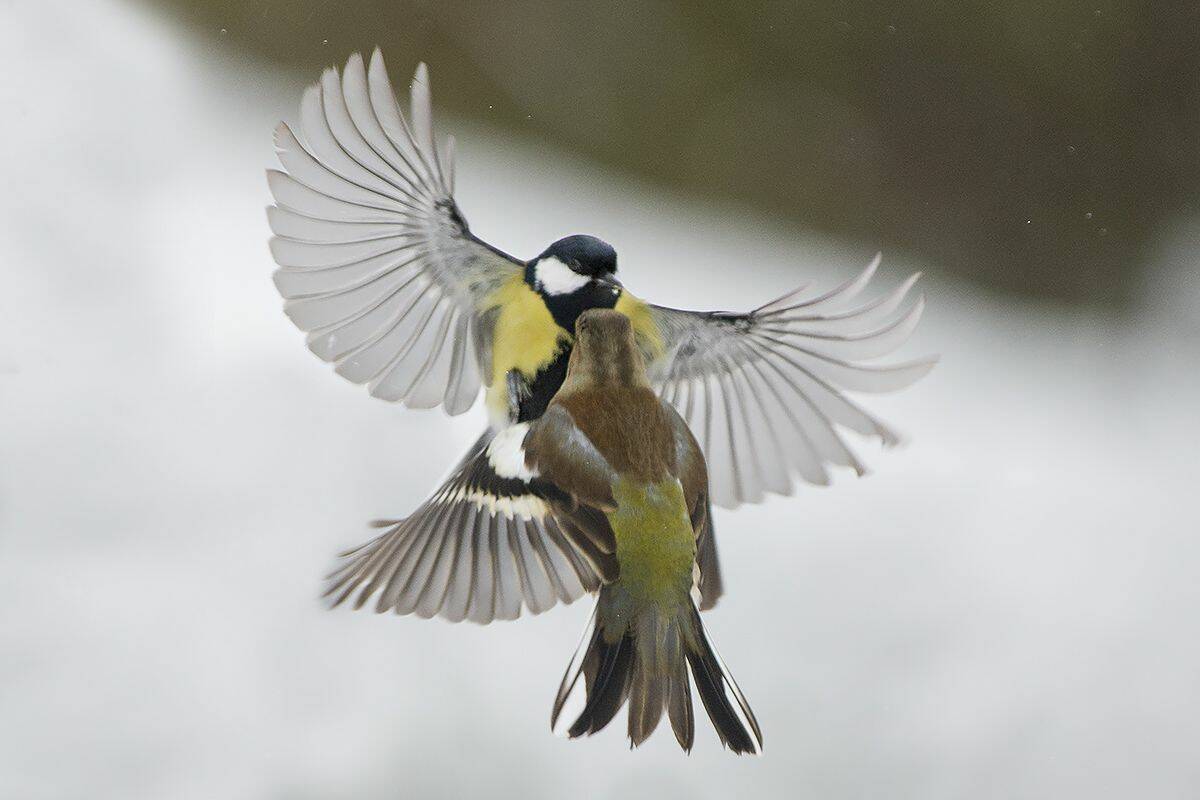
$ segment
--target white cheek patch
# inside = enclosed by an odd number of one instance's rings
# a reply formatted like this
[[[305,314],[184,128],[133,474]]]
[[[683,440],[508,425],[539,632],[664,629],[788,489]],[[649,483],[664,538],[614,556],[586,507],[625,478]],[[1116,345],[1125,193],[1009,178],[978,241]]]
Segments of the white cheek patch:
[[[522,445],[530,426],[528,421],[512,425],[497,433],[487,448],[489,464],[500,478],[514,478],[527,482],[538,475],[525,465],[525,455]]]
[[[585,286],[591,280],[588,276],[578,274],[557,258],[548,257],[539,260],[535,266],[535,279],[545,293],[553,295],[569,294]]]

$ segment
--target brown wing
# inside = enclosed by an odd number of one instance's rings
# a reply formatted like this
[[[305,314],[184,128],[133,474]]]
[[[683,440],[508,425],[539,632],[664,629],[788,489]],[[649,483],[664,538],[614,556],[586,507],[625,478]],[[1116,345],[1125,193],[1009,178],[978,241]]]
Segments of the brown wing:
[[[542,417],[532,423],[523,443],[525,464],[537,476],[530,484],[548,504],[559,527],[605,583],[615,580],[619,571],[615,556],[615,537],[605,513],[615,509],[611,488],[617,477],[616,472],[587,436],[576,425],[572,416],[561,404],[553,403]]]
[[[560,403],[552,403],[544,415],[532,423],[524,440],[525,464],[544,480],[552,484],[575,504],[586,504],[603,511],[616,510],[611,488],[617,477],[617,473],[592,442],[576,424],[570,413]]]
[[[693,529],[697,539],[697,564],[700,572],[698,586],[701,595],[700,610],[711,609],[723,593],[723,586],[717,553],[711,502],[709,498],[707,468],[703,453],[690,429],[671,405],[662,402],[666,415],[671,424],[675,441],[676,473],[682,484]]]

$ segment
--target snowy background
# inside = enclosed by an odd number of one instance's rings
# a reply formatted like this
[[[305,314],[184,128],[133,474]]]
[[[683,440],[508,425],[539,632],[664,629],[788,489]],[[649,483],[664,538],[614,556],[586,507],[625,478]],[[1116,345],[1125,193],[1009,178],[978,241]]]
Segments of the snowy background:
[[[264,168],[274,165],[270,133],[278,118],[294,119],[300,82],[192,39],[143,10],[110,0],[85,4],[57,2],[0,5],[9,53],[0,132],[0,260],[5,280],[0,333],[0,798],[767,797],[1193,797],[1200,793],[1200,587],[1196,487],[1200,397],[1200,223],[1183,219],[1164,227],[1133,311],[1118,317],[985,295],[964,283],[923,281],[929,311],[903,357],[939,352],[943,363],[911,391],[864,401],[912,438],[895,452],[856,442],[873,474],[718,517],[728,594],[706,622],[764,726],[765,756],[734,759],[699,722],[695,752],[684,758],[666,728],[631,754],[619,723],[593,739],[571,742],[548,733],[549,702],[589,612],[589,602],[489,628],[323,609],[316,595],[334,552],[367,537],[366,520],[406,514],[425,496],[484,424],[481,408],[459,418],[392,408],[339,379],[305,350],[270,283]],[[676,197],[542,147],[442,117],[459,138],[460,203],[480,236],[524,257],[565,233],[594,232],[617,246],[626,282],[639,295],[686,307],[750,308],[807,276],[826,288],[856,272],[878,249],[873,242],[831,241],[749,210]],[[877,292],[925,266],[901,253],[885,252]],[[398,84],[412,65],[391,63]]]

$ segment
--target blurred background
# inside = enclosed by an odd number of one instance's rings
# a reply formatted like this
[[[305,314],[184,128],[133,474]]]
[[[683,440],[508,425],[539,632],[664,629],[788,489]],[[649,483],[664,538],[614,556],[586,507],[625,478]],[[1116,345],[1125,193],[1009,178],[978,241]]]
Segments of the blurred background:
[[[1196,422],[1200,398],[1200,55],[1196,4],[888,3],[506,3],[118,0],[0,4],[9,57],[0,131],[0,259],[6,276],[0,340],[0,798],[730,797],[1194,797],[1200,790],[1200,676]],[[439,131],[459,138],[459,201],[478,235],[524,258],[566,233],[593,232],[617,246],[625,281],[638,295],[684,307],[751,308],[808,278],[829,288],[884,251],[879,293],[920,269],[929,309],[904,357],[941,353],[941,366],[906,393],[862,401],[911,437],[901,450],[855,442],[874,473],[718,516],[728,594],[706,622],[758,713],[767,739],[762,759],[733,759],[699,723],[696,750],[685,758],[665,729],[632,754],[618,724],[591,740],[569,742],[546,731],[551,698],[589,612],[588,602],[488,628],[324,609],[315,597],[334,553],[367,537],[366,520],[411,512],[480,430],[481,408],[459,418],[395,408],[342,381],[307,352],[273,292],[264,210],[275,122],[296,119],[300,92],[326,66],[380,44],[399,87],[420,59],[430,63]]]

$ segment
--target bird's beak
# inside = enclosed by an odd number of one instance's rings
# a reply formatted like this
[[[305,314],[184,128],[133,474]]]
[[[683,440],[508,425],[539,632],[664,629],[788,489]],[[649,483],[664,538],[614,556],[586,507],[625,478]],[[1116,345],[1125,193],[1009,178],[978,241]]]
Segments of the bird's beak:
[[[605,278],[601,279],[599,283],[619,289],[623,288],[623,284],[613,275],[610,275]]]

